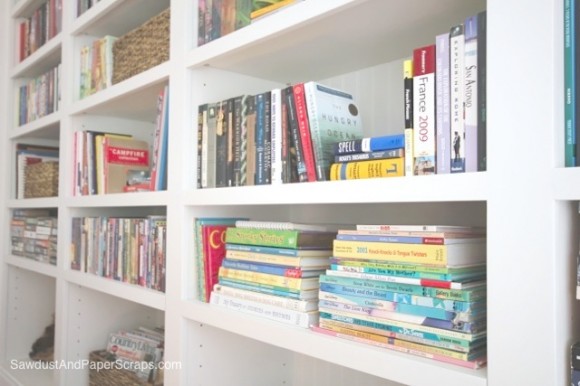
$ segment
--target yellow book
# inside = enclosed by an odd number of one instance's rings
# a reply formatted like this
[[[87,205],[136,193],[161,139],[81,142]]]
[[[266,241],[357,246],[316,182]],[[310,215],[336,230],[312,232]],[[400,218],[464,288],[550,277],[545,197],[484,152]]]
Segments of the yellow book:
[[[303,278],[293,278],[250,271],[239,270],[222,267],[219,268],[219,277],[222,278],[257,283],[278,287],[283,287],[295,290],[309,290],[319,288],[319,277]]]
[[[270,13],[279,9],[283,7],[297,2],[297,0],[271,0],[270,4],[252,11],[250,15],[251,19],[253,20]]]
[[[480,263],[484,263],[486,258],[486,246],[485,242],[479,242],[460,244],[437,245],[394,243],[382,242],[335,240],[333,246],[333,257],[356,259],[365,259],[379,261],[387,261],[420,264],[427,264],[441,266],[453,266]]]
[[[331,180],[338,180],[361,179],[374,178],[389,177],[404,176],[404,157],[398,157],[400,158],[382,159],[341,163],[335,163],[331,165],[330,176]]]

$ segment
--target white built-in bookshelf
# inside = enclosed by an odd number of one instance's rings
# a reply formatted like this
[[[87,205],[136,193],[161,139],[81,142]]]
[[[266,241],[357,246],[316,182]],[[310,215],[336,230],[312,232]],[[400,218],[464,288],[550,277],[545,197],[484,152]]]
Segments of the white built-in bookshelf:
[[[169,385],[441,385],[455,386],[560,385],[568,383],[568,346],[580,336],[579,311],[575,293],[580,168],[564,168],[562,24],[562,0],[527,2],[440,0],[305,0],[197,49],[197,1],[101,0],[76,19],[75,2],[63,1],[63,31],[20,64],[16,59],[16,24],[41,2],[34,0],[1,3],[0,52],[10,59],[1,61],[0,87],[1,147],[0,240],[0,323],[0,373],[11,383],[25,385],[88,385],[88,370],[44,371],[10,369],[10,360],[26,360],[32,343],[56,315],[55,360],[87,360],[90,351],[102,348],[110,331],[142,325],[165,325],[165,360],[182,363],[181,369],[166,370],[164,384]],[[212,306],[195,300],[193,221],[194,217],[240,215],[262,220],[306,222],[476,225],[487,227],[487,297],[488,367],[476,371],[329,337]],[[477,173],[195,190],[197,108],[200,104],[313,79],[354,93],[359,101],[366,135],[403,133],[402,62],[416,47],[433,42],[436,35],[484,8],[488,14],[488,104],[487,171]],[[151,138],[155,123],[157,94],[166,84],[170,84],[168,186],[167,191],[73,197],[73,133],[78,130],[113,130]],[[166,214],[167,218],[167,292],[163,293],[70,270],[71,218],[77,216]],[[79,101],[78,97],[78,49],[83,42],[105,34],[122,35],[171,5],[171,60]],[[10,212],[22,208],[58,208],[58,261],[54,266],[11,255],[9,234]],[[14,144],[20,142],[59,145],[60,151],[59,197],[15,200]],[[61,110],[19,127],[14,124],[16,87],[23,78],[35,76],[59,62],[63,69]]]

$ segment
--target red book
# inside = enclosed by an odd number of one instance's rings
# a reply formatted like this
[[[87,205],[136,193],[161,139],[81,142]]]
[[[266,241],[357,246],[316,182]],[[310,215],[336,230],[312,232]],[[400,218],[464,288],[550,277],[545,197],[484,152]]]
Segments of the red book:
[[[218,281],[218,277],[219,269],[226,254],[225,243],[225,233],[228,226],[226,225],[202,225],[202,233],[203,253],[205,276],[206,302],[209,302],[211,292],[214,286]]]
[[[308,182],[317,181],[316,172],[316,168],[312,144],[311,136],[304,92],[304,83],[299,83],[293,86],[293,90],[296,108],[297,118],[301,141],[303,155],[307,173]]]

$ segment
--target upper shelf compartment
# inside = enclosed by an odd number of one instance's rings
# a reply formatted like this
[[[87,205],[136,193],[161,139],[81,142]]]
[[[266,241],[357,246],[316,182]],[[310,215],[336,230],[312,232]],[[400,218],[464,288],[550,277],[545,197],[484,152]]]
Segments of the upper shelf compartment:
[[[465,17],[485,9],[486,2],[481,0],[474,1],[448,0],[426,3],[420,0],[398,1],[374,0],[319,0],[300,2],[255,22],[230,34],[192,50],[187,57],[187,67],[207,66],[281,82],[294,82],[303,80],[306,72],[309,79],[320,79],[346,73],[409,56],[414,48],[429,43],[434,43],[436,35],[463,21]]]
[[[152,17],[169,7],[171,1],[167,0],[134,0],[130,1],[116,0],[101,0],[73,21],[71,34],[75,35],[79,35],[83,34],[95,36],[102,36],[107,35],[120,36],[141,25]]]

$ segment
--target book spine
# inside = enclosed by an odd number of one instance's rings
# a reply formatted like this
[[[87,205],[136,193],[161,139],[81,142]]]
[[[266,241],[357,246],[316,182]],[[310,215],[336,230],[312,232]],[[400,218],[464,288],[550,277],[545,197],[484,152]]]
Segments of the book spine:
[[[445,245],[445,238],[431,237],[403,236],[391,236],[369,235],[341,234],[337,234],[337,240],[358,241],[365,241],[382,242],[397,243],[418,244],[422,244]]]
[[[299,128],[295,102],[294,97],[293,87],[290,86],[284,89],[287,102],[288,112],[288,120],[291,139],[291,147],[293,148],[296,167],[297,182],[303,182],[308,181],[306,166],[303,153],[300,133]]]
[[[575,33],[575,0],[564,0],[564,74],[565,106],[564,112],[565,118],[565,167],[576,166],[574,154],[576,145],[575,140],[576,120],[575,113],[575,101],[576,97],[575,88],[575,42],[576,38]]]
[[[284,248],[270,247],[258,245],[248,245],[228,243],[226,246],[227,250],[244,252],[248,252],[264,254],[271,254],[285,256],[295,257],[299,257],[301,252],[300,250],[294,249]],[[329,250],[328,255],[331,254]]]
[[[271,184],[283,184],[283,153],[282,148],[286,141],[283,141],[282,124],[281,88],[276,88],[271,91]]]
[[[316,168],[316,177],[318,181],[323,181],[328,180],[328,170],[329,164],[325,157],[323,145],[321,141],[321,123],[319,120],[319,115],[318,106],[316,100],[316,84],[313,82],[308,82],[304,84],[304,92],[308,115],[309,124],[310,128],[314,161]]]
[[[367,137],[359,139],[342,141],[335,143],[333,151],[335,155],[355,154],[363,152],[364,153],[405,148],[405,138],[404,134],[394,134],[396,135],[391,135],[375,137]]]
[[[390,261],[410,263],[429,264],[443,266],[448,265],[447,256],[447,246],[435,245],[387,243],[335,240],[333,247],[333,256],[338,257],[357,259],[369,259],[381,261]]]
[[[450,114],[449,63],[449,32],[438,35],[436,38],[436,116],[437,136],[436,134],[437,148],[436,152],[437,158],[437,174],[445,174],[450,172],[451,141],[450,138]]]
[[[405,154],[405,176],[413,176],[413,156],[414,152],[413,147],[413,71],[413,64],[412,59],[406,59],[403,64],[403,76],[404,98],[404,121],[405,125],[404,132],[405,139],[404,137],[405,146],[404,150]]]
[[[451,117],[451,132],[452,144],[451,173],[465,172],[465,141],[464,102],[465,90],[464,92],[465,80],[464,74],[465,70],[465,56],[464,52],[465,48],[464,29],[462,24],[452,27],[450,33],[450,93],[451,103],[450,107]]]
[[[435,44],[423,47],[414,50],[413,53],[414,78],[413,82],[414,92],[414,101],[413,105],[414,111],[413,118],[414,138],[413,142],[414,146],[414,175],[434,174],[436,166],[435,157],[436,146],[435,105]]]
[[[256,152],[256,167],[255,184],[260,185],[265,184],[265,156],[264,151],[265,141],[264,137],[265,133],[264,118],[265,120],[265,94],[264,93],[256,95],[256,130],[255,134]]]
[[[320,275],[320,283],[326,283],[353,287],[374,289],[384,291],[421,296],[425,296],[442,299],[470,302],[478,301],[484,299],[486,294],[486,290],[485,286],[470,290],[459,290],[431,287],[426,287],[421,285],[400,283],[383,280],[377,280],[379,275],[354,273],[334,271],[328,271],[327,274]],[[364,276],[374,277],[376,279],[368,279]]]
[[[404,176],[404,158],[391,158],[389,159],[382,159],[363,161],[357,161],[342,163],[334,163],[331,167],[330,180],[337,180],[362,179],[373,178]]]
[[[217,112],[216,139],[216,187],[227,187],[227,164],[228,130],[226,117],[227,115],[227,101],[218,102]]]
[[[271,136],[271,91],[265,92],[264,105],[264,121],[263,119],[264,128],[264,184],[271,184],[271,143],[272,143]]]
[[[237,288],[260,292],[262,293],[275,294],[275,295],[297,299],[303,299],[301,296],[304,291],[290,288],[286,287],[278,286],[256,282],[244,281],[226,277],[220,275],[219,280],[219,284],[230,286]],[[315,290],[307,291],[308,292],[316,292]]]
[[[293,86],[293,90],[298,127],[302,146],[302,151],[306,168],[307,178],[308,182],[312,182],[317,180],[316,175],[316,168],[312,143],[309,123],[305,97],[304,92],[304,83],[298,83]]]
[[[340,155],[336,155],[334,159],[335,163],[358,161],[394,158],[401,158],[405,157],[406,149],[401,149],[397,149],[378,151],[367,153],[350,154]],[[405,168],[407,163],[407,159],[405,159]],[[406,142],[406,136],[405,139]]]
[[[248,112],[249,96],[245,94],[242,96],[241,103],[241,109],[239,118],[241,122],[240,123],[241,130],[240,131],[239,145],[240,147],[239,170],[239,186],[243,186],[247,185],[248,156],[248,124],[249,126],[248,117]]]
[[[214,292],[228,296],[274,306],[296,311],[305,312],[316,310],[318,309],[317,304],[317,300],[312,300],[308,301],[304,300],[294,299],[277,296],[230,287],[217,284],[214,288]]]
[[[294,290],[311,289],[309,288],[305,288],[305,279],[293,277],[287,277],[273,274],[269,274],[253,271],[249,271],[229,268],[222,266],[219,270],[219,276],[228,279],[263,284],[271,286],[288,288],[290,290]]]
[[[227,156],[225,161],[226,165],[226,186],[234,186],[234,182],[235,176],[234,177],[235,149],[235,137],[236,133],[235,122],[235,98],[230,98],[225,102],[224,111],[224,132],[227,133]]]
[[[233,175],[232,179],[231,186],[241,186],[241,172],[242,132],[242,105],[243,97],[239,96],[234,98],[233,106],[234,104],[233,123],[234,130],[233,139],[233,164],[232,162]]]
[[[297,248],[298,231],[286,230],[273,230],[263,229],[241,228],[229,228],[226,233],[226,242],[234,244],[245,244],[287,248]]]
[[[314,313],[307,313],[284,308],[243,299],[236,298],[213,292],[211,296],[211,303],[251,315],[261,317],[291,325],[308,328],[317,322],[317,315]]]
[[[242,186],[250,185],[254,185],[255,179],[255,160],[256,156],[255,133],[256,125],[255,96],[248,94],[245,106],[246,106],[246,111],[243,115],[246,121],[244,126],[247,130],[247,134],[242,138],[246,138],[246,172],[241,174],[242,182]],[[244,167],[243,162],[241,167]]]
[[[225,259],[222,263],[223,267],[232,269],[237,270],[241,270],[262,273],[271,275],[275,275],[292,278],[301,278],[303,274],[302,270],[298,268],[283,267],[261,264],[256,264],[248,262],[231,260]]]
[[[475,172],[478,168],[478,157],[477,153],[478,145],[478,104],[477,99],[478,95],[477,91],[479,86],[477,82],[478,78],[478,39],[477,14],[469,17],[465,20],[464,27],[465,46],[464,47],[465,60],[464,83],[464,116],[465,138],[465,172]]]
[[[485,171],[487,168],[487,96],[487,14],[485,10],[478,14],[478,19],[477,23],[478,29],[478,86],[477,90],[478,112],[478,140],[477,145],[478,167],[478,171]]]
[[[293,168],[291,146],[291,134],[289,126],[288,113],[288,103],[283,90],[281,90],[280,98],[281,112],[280,110],[281,132],[281,136],[280,140],[281,144],[281,163],[282,183],[290,183],[297,179],[295,164]]]

